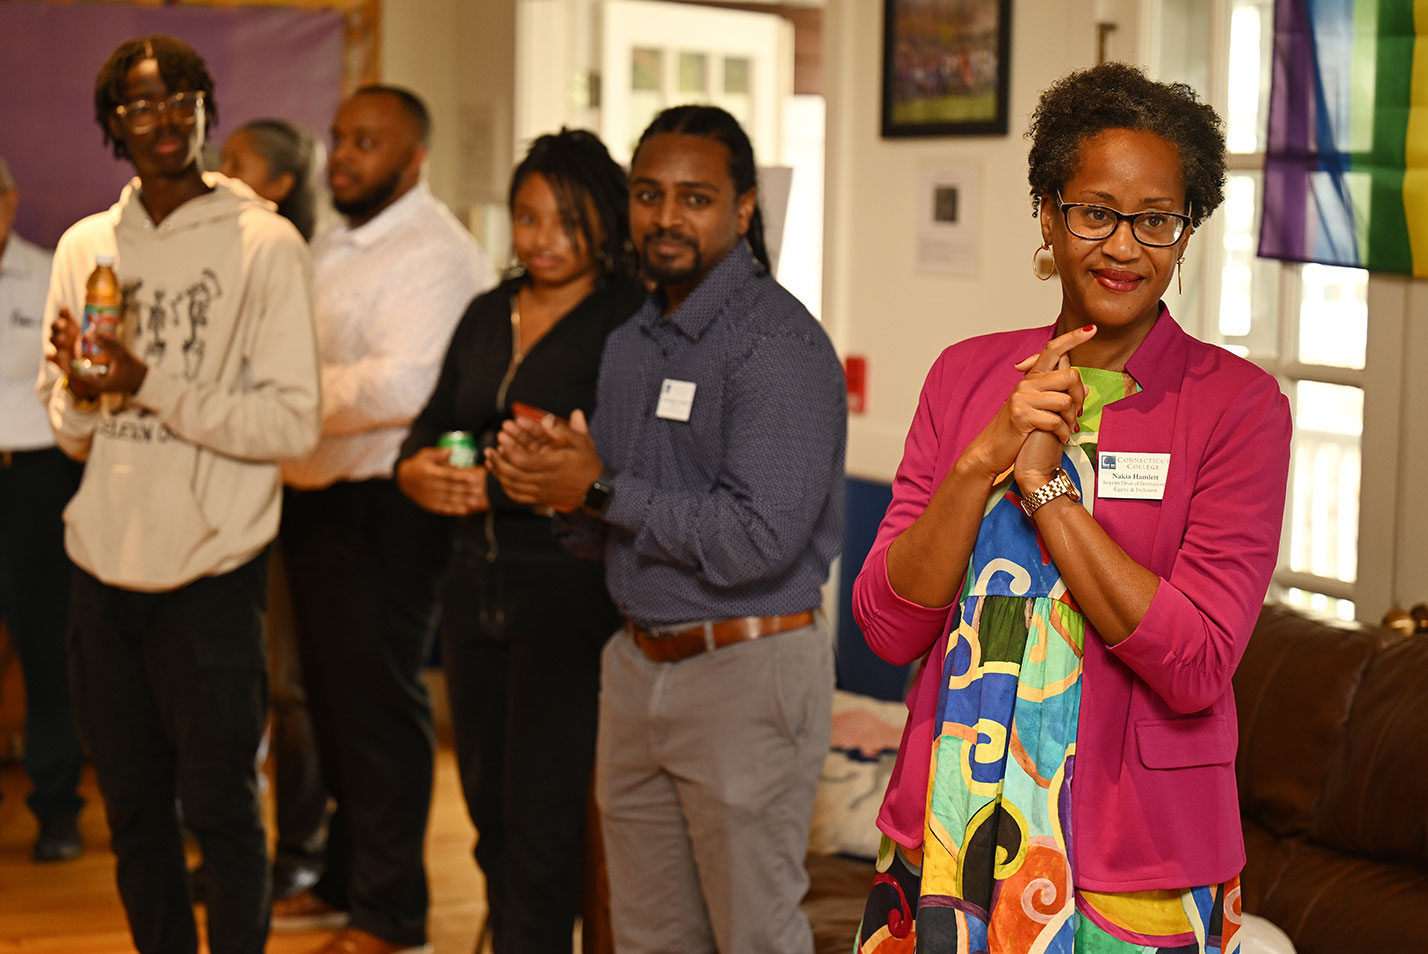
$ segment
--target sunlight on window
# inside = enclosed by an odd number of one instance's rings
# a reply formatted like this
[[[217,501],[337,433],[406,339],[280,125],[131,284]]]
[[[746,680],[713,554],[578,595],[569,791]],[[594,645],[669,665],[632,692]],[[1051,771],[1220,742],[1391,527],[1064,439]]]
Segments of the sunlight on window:
[[[1343,620],[1348,621],[1355,619],[1356,607],[1354,601],[1330,597],[1324,594],[1291,587],[1271,589],[1270,596],[1290,605],[1334,615]]]
[[[1231,15],[1231,34],[1229,52],[1229,89],[1233,91],[1229,98],[1226,113],[1226,134],[1228,150],[1233,153],[1251,153],[1263,150],[1261,139],[1268,99],[1270,58],[1269,45],[1272,38],[1272,3],[1268,0],[1235,0]],[[1245,95],[1241,92],[1258,90],[1260,95]]]
[[[1303,363],[1360,369],[1364,367],[1368,316],[1367,291],[1368,272],[1362,269],[1309,264],[1303,267],[1303,296],[1301,301],[1298,358]]]
[[[1216,215],[1223,217],[1224,264],[1222,269],[1218,329],[1224,344],[1241,355],[1269,355],[1276,351],[1276,321],[1279,263],[1257,258],[1260,174],[1231,174],[1226,181],[1226,201]]]
[[[1363,392],[1360,388],[1301,380],[1294,385],[1295,430],[1291,479],[1289,568],[1349,583],[1356,579]]]

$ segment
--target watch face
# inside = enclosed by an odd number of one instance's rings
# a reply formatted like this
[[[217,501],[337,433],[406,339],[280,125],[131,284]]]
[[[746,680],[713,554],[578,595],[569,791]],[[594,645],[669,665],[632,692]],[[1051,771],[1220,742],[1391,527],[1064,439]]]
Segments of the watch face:
[[[602,514],[607,507],[613,491],[611,484],[612,476],[607,473],[602,473],[587,491],[583,504],[584,509],[596,515]]]

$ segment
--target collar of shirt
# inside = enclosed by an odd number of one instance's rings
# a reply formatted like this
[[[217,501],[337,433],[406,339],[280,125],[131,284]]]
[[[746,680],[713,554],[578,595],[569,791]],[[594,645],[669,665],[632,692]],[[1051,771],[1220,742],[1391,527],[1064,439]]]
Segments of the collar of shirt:
[[[37,247],[23,239],[12,230],[0,255],[0,272],[19,278],[27,277],[31,272],[35,257],[33,253],[39,251]]]
[[[710,272],[671,315],[663,316],[664,296],[662,291],[649,297],[639,319],[642,327],[648,334],[662,319],[691,340],[696,342],[723,310],[732,296],[747,283],[756,270],[756,262],[746,240],[741,239]]]
[[[423,179],[369,221],[357,227],[344,227],[335,231],[333,238],[364,249],[377,245],[433,198],[428,183]]]

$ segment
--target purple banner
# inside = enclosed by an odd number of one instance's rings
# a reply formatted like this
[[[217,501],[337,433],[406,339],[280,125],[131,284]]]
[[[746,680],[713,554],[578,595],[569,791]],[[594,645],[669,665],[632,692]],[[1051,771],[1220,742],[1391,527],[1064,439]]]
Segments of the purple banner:
[[[208,132],[215,147],[231,131],[250,119],[269,116],[305,123],[323,140],[341,96],[344,52],[342,16],[337,12],[263,8],[146,7],[111,4],[70,5],[0,2],[0,150],[14,175],[20,196],[15,232],[51,248],[65,228],[82,217],[110,206],[133,171],[126,161],[116,160],[104,145],[93,107],[94,80],[106,57],[126,38],[166,32],[186,41],[202,54],[214,79],[220,122]]]

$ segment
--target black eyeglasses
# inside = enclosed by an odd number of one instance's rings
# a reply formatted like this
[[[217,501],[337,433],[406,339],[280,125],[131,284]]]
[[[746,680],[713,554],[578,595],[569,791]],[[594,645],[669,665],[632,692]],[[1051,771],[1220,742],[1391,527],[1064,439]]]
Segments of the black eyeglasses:
[[[193,124],[204,102],[204,92],[178,92],[162,100],[137,99],[116,107],[116,111],[131,133],[140,134],[148,132],[157,126],[161,113],[168,113],[175,122],[184,125]]]
[[[1114,234],[1121,221],[1129,221],[1134,239],[1149,247],[1166,247],[1174,245],[1193,222],[1187,214],[1150,210],[1128,214],[1102,205],[1064,202],[1058,190],[1057,196],[1060,210],[1069,232],[1076,237],[1093,241],[1104,240]]]

